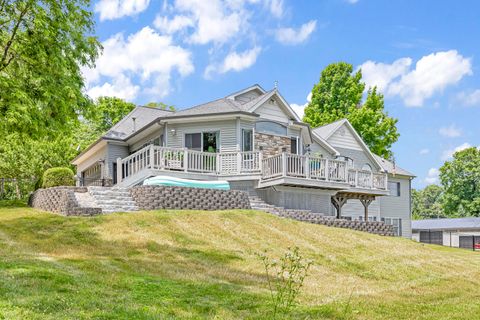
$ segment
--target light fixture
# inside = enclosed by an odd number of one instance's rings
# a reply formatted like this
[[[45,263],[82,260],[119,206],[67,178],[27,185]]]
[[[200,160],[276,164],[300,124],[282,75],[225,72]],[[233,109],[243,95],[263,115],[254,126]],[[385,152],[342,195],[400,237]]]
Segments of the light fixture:
[[[176,129],[171,129],[171,133],[174,137],[176,134]]]

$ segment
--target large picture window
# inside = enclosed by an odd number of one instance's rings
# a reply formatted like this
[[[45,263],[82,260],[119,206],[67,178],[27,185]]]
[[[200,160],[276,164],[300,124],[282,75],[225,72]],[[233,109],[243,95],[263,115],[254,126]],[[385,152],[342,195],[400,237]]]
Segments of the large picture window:
[[[217,152],[219,148],[218,141],[219,143],[219,132],[204,132],[202,133],[191,133],[185,134],[185,145],[184,143],[185,148],[198,151],[211,152]]]

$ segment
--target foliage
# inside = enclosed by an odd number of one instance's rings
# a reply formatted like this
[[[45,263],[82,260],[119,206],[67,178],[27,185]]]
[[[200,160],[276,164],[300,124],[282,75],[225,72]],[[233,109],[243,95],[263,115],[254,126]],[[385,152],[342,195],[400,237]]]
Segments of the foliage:
[[[375,86],[373,89],[369,89],[366,100],[362,107],[353,109],[347,116],[348,119],[370,149],[374,153],[388,159],[392,158],[393,154],[390,149],[393,144],[398,140],[399,134],[396,127],[398,120],[389,116],[384,110],[384,102],[383,95],[377,92],[377,88]]]
[[[0,3],[0,134],[12,133],[27,134],[31,137],[56,136],[69,129],[72,121],[77,121],[78,115],[87,113],[91,105],[90,101],[82,92],[84,84],[80,68],[93,66],[101,47],[99,41],[91,35],[94,31],[93,13],[88,10],[90,0],[5,0]]]
[[[446,215],[451,216],[471,216],[480,217],[480,150],[473,147],[455,153],[452,160],[446,162],[440,169],[440,180],[444,189],[443,204],[443,208]]]
[[[288,313],[292,308],[298,295],[310,268],[312,261],[306,259],[300,255],[298,246],[294,248],[289,248],[287,252],[281,257],[279,262],[268,257],[265,253],[260,255],[259,256],[263,263],[273,306],[273,311],[272,316],[274,320],[279,312]]]
[[[368,90],[366,99],[362,106],[362,96],[366,85],[361,81],[362,77],[361,71],[353,72],[353,65],[343,62],[328,65],[322,72],[319,81],[312,90],[312,97],[310,103],[305,109],[304,121],[315,127],[327,124],[346,117],[371,150],[382,157],[392,158],[391,146],[397,141],[399,136],[396,126],[398,120],[389,116],[384,109],[384,99],[382,94],[377,92],[376,86]]]
[[[421,190],[412,189],[412,215],[414,219],[420,219],[441,218],[445,217],[442,207],[443,189],[442,187],[434,184],[428,186]]]
[[[44,173],[42,177],[43,184],[43,188],[46,188],[58,186],[72,186],[75,184],[74,175],[73,171],[69,168],[63,167],[57,167],[53,168],[47,169]]]
[[[168,105],[162,102],[150,102],[145,106],[153,108],[158,108],[164,110],[175,111],[175,106],[171,105]]]
[[[92,124],[94,132],[100,133],[104,133],[109,130],[112,126],[118,122],[123,118],[135,108],[135,104],[128,102],[116,97],[99,97],[95,103],[93,115],[87,120]]]

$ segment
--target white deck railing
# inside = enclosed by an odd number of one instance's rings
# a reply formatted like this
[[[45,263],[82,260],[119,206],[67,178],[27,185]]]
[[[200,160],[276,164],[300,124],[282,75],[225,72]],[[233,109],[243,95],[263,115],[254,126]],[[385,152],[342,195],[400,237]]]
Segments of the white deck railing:
[[[347,183],[353,187],[386,190],[387,185],[386,173],[373,173],[369,171],[349,169],[345,161],[283,153],[266,158],[262,158],[261,152],[227,152],[213,153],[191,150],[183,148],[171,148],[150,145],[123,159],[117,159],[117,183],[136,174],[145,169],[180,171],[186,172],[228,176],[237,175],[260,175],[262,180],[268,180],[280,177],[291,177],[305,179],[321,180],[331,182]]]
[[[334,182],[347,183],[354,187],[370,189],[377,189],[386,190],[387,186],[387,176],[383,173],[374,173],[367,171],[349,169],[345,161],[328,159],[283,153],[262,160],[262,180],[268,180],[280,177],[291,177],[320,180]]]

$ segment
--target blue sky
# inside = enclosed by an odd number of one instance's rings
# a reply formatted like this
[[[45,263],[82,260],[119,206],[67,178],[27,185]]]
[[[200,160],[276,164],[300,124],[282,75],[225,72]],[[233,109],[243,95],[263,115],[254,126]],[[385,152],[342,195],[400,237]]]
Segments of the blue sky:
[[[180,109],[221,97],[257,82],[267,89],[272,88],[276,80],[283,95],[300,113],[314,84],[318,81],[321,70],[332,62],[345,61],[362,70],[367,85],[378,85],[385,95],[385,106],[389,114],[399,119],[398,126],[401,136],[393,148],[397,164],[415,173],[414,187],[421,187],[438,181],[438,169],[454,150],[480,145],[480,58],[478,54],[480,47],[480,1],[428,1],[338,0],[301,1],[285,0],[173,0],[169,1],[141,0],[99,0],[92,4],[97,24],[96,32],[105,49],[94,70],[84,70],[87,83],[87,92],[92,96],[115,95],[140,104],[158,100],[173,105]]]

